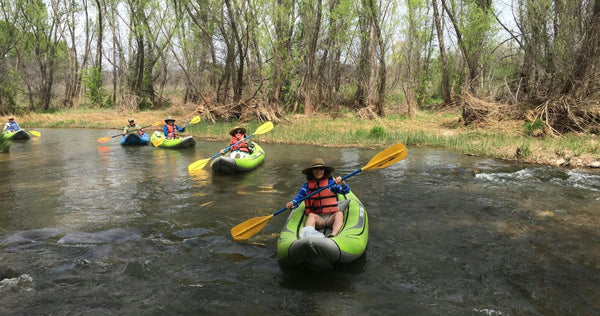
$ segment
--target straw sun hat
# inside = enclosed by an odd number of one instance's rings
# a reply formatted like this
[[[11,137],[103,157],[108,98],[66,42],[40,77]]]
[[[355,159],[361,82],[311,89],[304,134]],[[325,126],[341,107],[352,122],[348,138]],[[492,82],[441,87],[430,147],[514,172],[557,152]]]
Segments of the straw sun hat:
[[[238,130],[242,130],[242,131],[245,136],[246,132],[246,129],[243,127],[239,126],[235,126],[232,130],[230,130],[229,134],[232,136],[234,136],[236,131]]]
[[[302,170],[302,173],[306,174],[311,171],[312,168],[319,167],[323,167],[326,171],[333,172],[334,168],[330,166],[327,166],[322,158],[315,158],[311,160],[309,167],[306,168]]]

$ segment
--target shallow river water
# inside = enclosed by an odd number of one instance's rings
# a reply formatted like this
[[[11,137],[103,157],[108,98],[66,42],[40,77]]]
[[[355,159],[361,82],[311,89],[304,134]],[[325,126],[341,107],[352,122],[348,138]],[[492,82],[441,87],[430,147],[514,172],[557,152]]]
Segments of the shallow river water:
[[[366,256],[351,264],[320,273],[283,270],[276,261],[276,240],[287,213],[273,217],[262,231],[245,243],[231,240],[230,229],[245,220],[274,213],[294,197],[305,178],[300,172],[310,159],[318,155],[337,168],[333,174],[342,176],[362,167],[383,148],[334,148],[262,144],[268,154],[263,165],[250,173],[232,176],[211,175],[209,169],[190,176],[186,167],[198,159],[209,158],[227,143],[198,141],[196,148],[173,150],[145,147],[120,147],[118,137],[100,146],[95,140],[116,131],[80,129],[39,129],[43,137],[12,144],[9,154],[0,154],[0,315],[422,315],[599,315],[600,307],[600,174],[595,171],[524,165],[430,149],[408,147],[408,158],[387,168],[363,172],[347,180],[368,211],[371,232]]]

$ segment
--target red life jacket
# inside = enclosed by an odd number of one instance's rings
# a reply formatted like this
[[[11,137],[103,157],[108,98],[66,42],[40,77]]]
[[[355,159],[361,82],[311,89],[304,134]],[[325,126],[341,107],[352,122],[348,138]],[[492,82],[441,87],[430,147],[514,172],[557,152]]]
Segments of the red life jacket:
[[[167,138],[176,138],[177,134],[177,130],[176,125],[174,125],[166,124],[168,136]]]
[[[334,212],[339,211],[337,197],[329,188],[327,188],[314,195],[305,200],[305,214],[314,213],[329,214]],[[308,185],[309,189],[308,194],[312,193],[323,187],[327,187],[329,183],[329,178],[323,178],[318,181],[314,179],[308,181]]]
[[[248,146],[248,145],[246,141],[242,141],[236,145],[231,147],[230,151],[236,151],[236,150],[249,153]],[[239,140],[234,136],[233,135],[231,142],[230,140],[230,145],[232,145],[238,142]]]

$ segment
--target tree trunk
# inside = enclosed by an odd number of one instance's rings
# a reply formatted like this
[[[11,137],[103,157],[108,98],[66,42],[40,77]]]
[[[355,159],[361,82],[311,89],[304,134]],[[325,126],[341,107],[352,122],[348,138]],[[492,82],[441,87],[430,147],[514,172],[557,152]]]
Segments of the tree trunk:
[[[103,36],[104,26],[103,11],[100,0],[96,0],[98,18],[97,20],[98,24],[97,47],[95,62],[94,62],[100,73],[102,73],[102,62],[103,46],[103,42],[104,38]]]
[[[322,10],[322,0],[315,0],[315,7],[304,7],[303,20],[307,39],[308,39],[306,55],[306,71],[304,75],[304,82],[303,86],[304,96],[304,115],[310,115],[314,113],[314,106],[312,98],[313,79],[316,60],[317,45],[321,28]],[[309,1],[304,5],[308,5],[307,6],[313,3]]]
[[[443,32],[444,28],[442,22],[442,17],[439,11],[438,4],[437,0],[432,0],[432,4],[434,13],[434,20],[437,34],[439,49],[441,64],[441,72],[442,77],[441,80],[441,92],[444,104],[450,104],[452,100],[450,89],[449,75],[448,64],[444,40],[444,34]]]
[[[571,93],[574,89],[579,90],[580,97],[585,97],[595,92],[600,87],[600,79],[597,78],[600,73],[599,65],[600,51],[600,0],[596,0],[594,3],[591,16],[586,23],[584,29],[588,30],[584,34],[583,42],[576,59],[575,67],[570,79],[565,82],[562,93]]]
[[[226,8],[227,6],[229,20],[231,28],[232,36],[234,40],[237,47],[237,54],[238,64],[236,70],[235,62],[231,63],[232,69],[232,73],[236,76],[232,76],[233,82],[233,101],[238,102],[241,100],[244,87],[244,80],[245,58],[246,53],[247,49],[243,42],[239,32],[238,25],[238,16],[236,12],[235,8],[232,7],[230,0],[225,0]]]

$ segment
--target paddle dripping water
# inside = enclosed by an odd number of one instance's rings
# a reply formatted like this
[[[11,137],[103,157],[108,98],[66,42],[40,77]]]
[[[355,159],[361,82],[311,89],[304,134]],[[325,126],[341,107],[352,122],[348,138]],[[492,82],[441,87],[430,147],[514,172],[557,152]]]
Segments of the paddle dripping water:
[[[395,313],[426,315],[598,315],[597,294],[600,290],[598,279],[600,176],[597,172],[515,164],[421,148],[408,148],[409,155],[401,162],[346,180],[369,214],[369,245],[365,257],[351,265],[315,275],[283,270],[276,261],[276,241],[286,216],[277,216],[247,242],[235,242],[230,235],[230,228],[250,218],[272,213],[292,198],[306,177],[299,171],[317,155],[335,167],[334,175],[346,175],[361,167],[383,149],[330,148],[263,144],[259,136],[253,139],[264,147],[268,157],[260,167],[243,175],[216,176],[205,170],[190,174],[186,167],[200,157],[208,157],[222,149],[222,142],[201,142],[195,148],[183,151],[162,150],[148,146],[130,148],[111,141],[99,146],[95,140],[107,134],[105,130],[59,129],[39,129],[43,136],[35,141],[12,144],[10,153],[0,155],[0,315],[68,314],[308,314],[379,315]]]

